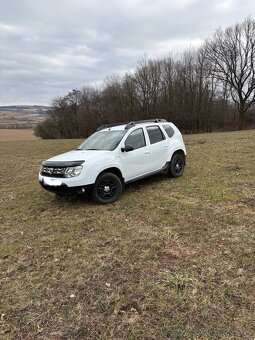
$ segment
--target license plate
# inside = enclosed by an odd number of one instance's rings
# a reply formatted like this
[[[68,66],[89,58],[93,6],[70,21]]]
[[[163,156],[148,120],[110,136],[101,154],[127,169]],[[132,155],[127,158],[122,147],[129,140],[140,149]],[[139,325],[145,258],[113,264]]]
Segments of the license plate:
[[[61,180],[49,178],[45,177],[43,181],[46,185],[53,186],[61,186],[62,182]]]

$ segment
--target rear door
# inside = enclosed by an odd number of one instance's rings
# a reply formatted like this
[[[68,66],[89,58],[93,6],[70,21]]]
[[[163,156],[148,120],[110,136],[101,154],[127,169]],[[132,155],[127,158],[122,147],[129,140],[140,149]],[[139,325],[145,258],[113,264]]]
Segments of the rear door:
[[[148,136],[150,144],[148,146],[148,150],[150,154],[151,162],[151,171],[154,171],[162,169],[166,164],[166,163],[169,159],[168,141],[160,127],[157,125],[153,125],[151,126],[147,126],[146,129]]]

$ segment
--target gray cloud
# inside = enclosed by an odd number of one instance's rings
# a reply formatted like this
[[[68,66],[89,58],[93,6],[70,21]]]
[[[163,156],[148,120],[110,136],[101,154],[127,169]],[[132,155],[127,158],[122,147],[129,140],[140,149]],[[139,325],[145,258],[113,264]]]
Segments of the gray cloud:
[[[179,52],[191,46],[197,46],[218,27],[226,27],[250,15],[254,17],[255,11],[255,5],[254,0],[214,0],[210,2],[199,0],[180,0],[176,1],[166,0],[72,0],[45,0],[41,1],[27,0],[2,0],[0,12],[0,105],[9,104],[50,104],[52,98],[64,94],[73,88],[79,88],[86,85],[100,84],[105,77],[114,73],[121,74],[134,68],[138,58],[146,54],[150,57],[161,57],[169,54]]]

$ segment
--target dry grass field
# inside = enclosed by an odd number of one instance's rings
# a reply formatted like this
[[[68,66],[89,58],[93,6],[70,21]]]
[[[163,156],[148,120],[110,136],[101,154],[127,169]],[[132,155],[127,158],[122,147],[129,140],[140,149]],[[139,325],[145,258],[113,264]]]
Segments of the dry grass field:
[[[41,139],[34,135],[34,130],[32,129],[0,129],[0,142],[3,141],[23,141],[36,140]]]
[[[162,174],[127,186],[120,200],[112,205],[97,206],[88,198],[58,198],[42,189],[38,183],[37,175],[41,160],[75,147],[81,141],[75,140],[42,140],[0,143],[1,166],[0,171],[0,286],[0,339],[254,339],[255,335],[255,166],[255,130],[238,132],[192,135],[186,137],[188,156],[184,177],[177,179],[169,179]]]
[[[34,127],[39,123],[46,119],[45,113],[47,110],[47,108],[43,109],[39,112],[37,107],[28,107],[24,109],[20,108],[11,110],[12,109],[3,109],[3,107],[0,107],[0,128],[22,128],[26,129],[27,128],[32,128]]]

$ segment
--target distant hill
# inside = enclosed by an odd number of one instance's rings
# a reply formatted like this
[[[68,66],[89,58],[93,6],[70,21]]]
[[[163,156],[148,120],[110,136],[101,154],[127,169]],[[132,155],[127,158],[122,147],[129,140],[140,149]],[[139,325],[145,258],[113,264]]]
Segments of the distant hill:
[[[29,109],[36,110],[40,109],[43,110],[49,110],[50,108],[50,106],[40,105],[12,105],[10,106],[0,106],[0,110],[3,111],[11,111],[16,110],[20,111]]]
[[[0,106],[0,128],[32,128],[36,126],[40,122],[46,119],[48,116],[50,108],[49,106],[41,105],[11,105],[9,106]]]

